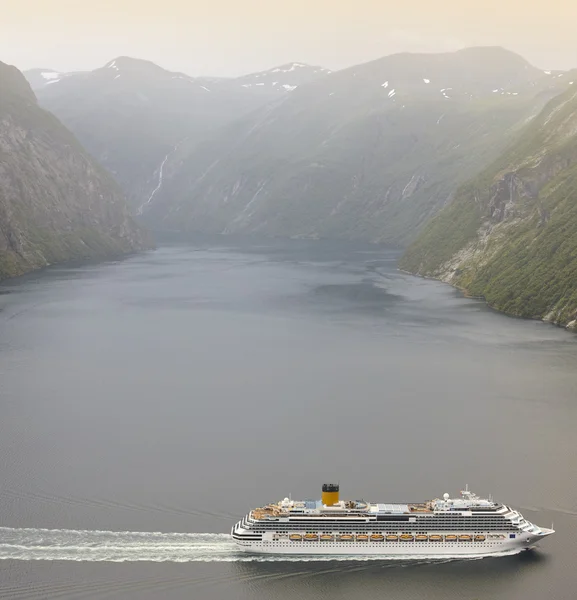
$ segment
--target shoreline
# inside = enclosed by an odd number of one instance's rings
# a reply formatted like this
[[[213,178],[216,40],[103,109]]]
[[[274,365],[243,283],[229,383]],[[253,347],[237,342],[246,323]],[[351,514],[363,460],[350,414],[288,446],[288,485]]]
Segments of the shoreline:
[[[469,294],[466,288],[462,288],[455,284],[444,281],[437,277],[413,273],[397,266],[397,271],[408,275],[445,284],[459,291],[463,297],[467,299],[483,301],[487,307],[499,314],[512,318],[527,321],[532,321],[539,322],[559,328],[563,329],[571,334],[577,334],[577,321],[571,321],[566,326],[555,321],[540,317],[525,317],[513,314],[495,307],[488,302],[484,296],[474,296]]]

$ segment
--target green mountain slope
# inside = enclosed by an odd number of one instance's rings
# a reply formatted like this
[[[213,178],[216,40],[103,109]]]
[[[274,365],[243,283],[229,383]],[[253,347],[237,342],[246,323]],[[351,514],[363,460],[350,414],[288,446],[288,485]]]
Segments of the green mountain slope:
[[[500,48],[475,48],[452,53],[419,55],[399,54],[337,72],[301,86],[282,100],[235,122],[205,143],[179,150],[167,161],[163,185],[146,208],[146,216],[154,227],[225,233],[253,233],[282,236],[348,238],[404,244],[413,239],[420,227],[450,199],[457,186],[495,159],[528,120],[539,112],[549,99],[568,86],[562,74],[546,74],[528,64],[523,58]]]
[[[52,263],[75,259],[110,257],[133,251],[147,246],[146,236],[130,217],[121,191],[116,183],[83,149],[71,133],[51,114],[39,108],[33,92],[23,76],[16,68],[0,62],[0,278],[17,275]]]
[[[548,103],[538,117],[528,124],[517,142],[478,177],[461,187],[454,201],[437,215],[424,229],[421,235],[408,249],[401,261],[401,267],[415,273],[436,277],[465,289],[472,295],[484,297],[491,306],[514,315],[544,319],[574,328],[577,317],[577,71],[566,76],[575,82],[567,91]]]

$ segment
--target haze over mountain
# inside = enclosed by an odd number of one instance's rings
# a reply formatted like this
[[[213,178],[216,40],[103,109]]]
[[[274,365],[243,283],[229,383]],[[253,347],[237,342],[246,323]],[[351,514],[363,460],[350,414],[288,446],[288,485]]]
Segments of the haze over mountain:
[[[526,3],[519,0],[453,0],[397,2],[379,2],[375,0],[348,0],[337,2],[326,0],[294,0],[288,5],[258,0],[220,0],[204,3],[175,0],[128,0],[71,2],[67,0],[22,0],[3,4],[0,55],[23,70],[39,66],[50,67],[64,72],[97,68],[112,57],[125,55],[146,57],[171,70],[197,75],[236,76],[296,60],[337,70],[381,56],[401,52],[445,52],[473,46],[506,46],[525,57],[542,69],[568,69],[573,67],[577,49],[574,25],[577,21],[577,4],[570,0],[532,0]]]
[[[41,105],[57,115],[75,134],[87,149],[110,171],[125,190],[135,211],[150,199],[159,183],[165,158],[184,140],[197,141],[215,128],[224,125],[308,81],[328,73],[323,68],[294,63],[237,79],[209,78],[194,78],[184,74],[167,71],[151,62],[127,57],[120,57],[91,72],[61,73],[48,69],[35,69],[25,73],[37,93]]]
[[[148,247],[147,237],[130,217],[122,192],[111,176],[86,153],[74,137],[53,115],[39,107],[33,92],[22,74],[14,67],[0,63],[0,79],[2,86],[0,97],[0,279],[54,263],[73,259],[108,258]]]
[[[515,315],[533,318],[541,318],[577,329],[577,70],[566,75],[572,83],[567,91],[549,102],[539,116],[527,125],[516,143],[483,172],[460,188],[454,201],[426,226],[421,235],[407,251],[401,262],[402,267],[416,273],[435,277],[467,290],[471,294],[484,297],[491,306]]]
[[[568,87],[563,72],[543,72],[512,52],[499,48],[473,48],[453,53],[417,55],[398,54],[340,71],[302,85],[281,100],[236,121],[199,145],[179,148],[165,163],[163,183],[144,212],[153,227],[220,233],[255,233],[278,236],[347,238],[403,244],[412,239],[423,224],[450,199],[456,187],[492,161],[508,145],[520,129],[552,97]]]

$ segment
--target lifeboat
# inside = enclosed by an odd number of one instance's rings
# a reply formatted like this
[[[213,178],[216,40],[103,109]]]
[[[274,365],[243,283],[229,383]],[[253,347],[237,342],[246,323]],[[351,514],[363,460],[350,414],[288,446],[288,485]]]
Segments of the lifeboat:
[[[304,535],[303,538],[306,541],[318,541],[319,537],[317,534],[308,533]]]
[[[378,541],[376,542],[384,541],[384,535],[380,534],[373,534],[370,536],[370,540],[373,541]]]
[[[321,534],[320,536],[320,540],[323,541],[332,541],[334,540],[334,536],[329,534]]]
[[[415,536],[415,540],[421,542],[428,541],[428,537],[427,535],[419,534]]]
[[[474,539],[477,542],[482,542],[486,540],[486,539],[485,535],[476,535]]]
[[[413,541],[414,537],[413,535],[409,534],[401,534],[400,536],[400,540],[405,542],[412,541]]]
[[[356,536],[356,540],[362,542],[368,541],[369,537],[367,534],[360,534]]]
[[[472,536],[470,535],[465,534],[463,535],[459,535],[459,541],[472,541]]]
[[[343,541],[347,542],[349,541],[353,541],[353,535],[349,534],[342,534],[344,535],[340,535],[338,538],[339,541]]]
[[[394,542],[398,541],[398,535],[390,534],[386,536],[386,541],[393,542],[394,540]]]
[[[445,537],[445,541],[448,542],[453,542],[458,540],[456,539],[458,539],[456,535],[446,535]]]
[[[443,539],[441,535],[430,535],[429,537],[429,541],[436,542],[441,542],[442,540]]]
[[[302,541],[302,535],[298,534],[291,534],[288,538],[292,541]]]

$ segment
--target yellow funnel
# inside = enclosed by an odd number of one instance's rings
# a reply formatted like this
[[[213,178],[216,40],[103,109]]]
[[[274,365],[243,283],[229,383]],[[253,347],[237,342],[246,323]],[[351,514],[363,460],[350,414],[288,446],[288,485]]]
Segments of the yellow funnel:
[[[338,503],[339,499],[339,484],[323,484],[322,489],[322,504],[328,506],[332,506]]]

